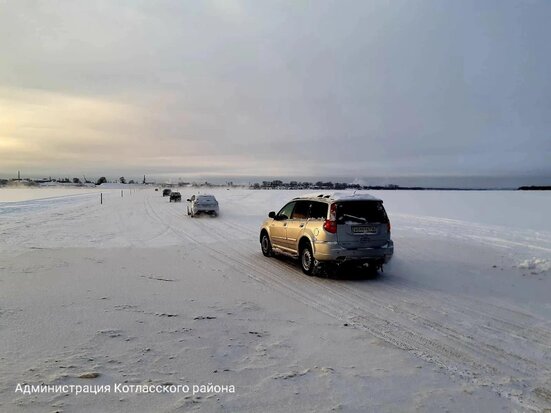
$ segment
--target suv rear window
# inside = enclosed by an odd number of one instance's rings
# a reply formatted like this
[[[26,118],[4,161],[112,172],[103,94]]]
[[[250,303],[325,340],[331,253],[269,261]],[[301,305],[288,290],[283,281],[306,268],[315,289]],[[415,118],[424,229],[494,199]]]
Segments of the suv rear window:
[[[343,202],[337,203],[337,223],[351,222],[362,223],[362,222],[377,223],[388,223],[388,218],[382,203],[377,201],[351,201],[347,202]]]

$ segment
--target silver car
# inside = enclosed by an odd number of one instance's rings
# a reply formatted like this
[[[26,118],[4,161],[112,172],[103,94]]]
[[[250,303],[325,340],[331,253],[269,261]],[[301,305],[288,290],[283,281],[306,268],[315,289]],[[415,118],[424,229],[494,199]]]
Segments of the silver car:
[[[193,195],[191,198],[187,199],[188,203],[187,208],[187,214],[192,217],[194,217],[201,213],[205,213],[216,217],[219,213],[219,205],[216,199],[213,195],[208,195]]]
[[[304,273],[311,275],[325,264],[338,264],[351,263],[361,265],[367,264],[369,269],[376,271],[392,258],[394,247],[391,237],[391,225],[383,205],[383,201],[367,194],[352,194],[344,193],[306,195],[295,198],[289,202],[278,212],[269,212],[269,218],[261,225],[260,236],[261,249],[265,256],[271,256],[275,253],[282,253],[300,258],[301,267]]]

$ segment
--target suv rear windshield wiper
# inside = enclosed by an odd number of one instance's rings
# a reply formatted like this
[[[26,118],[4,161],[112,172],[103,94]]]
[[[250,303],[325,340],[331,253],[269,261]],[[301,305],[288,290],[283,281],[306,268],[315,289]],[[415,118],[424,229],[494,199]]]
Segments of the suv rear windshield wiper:
[[[349,218],[355,220],[359,222],[367,223],[369,221],[365,218],[359,217],[352,215],[347,214],[343,214],[342,217],[345,218],[343,217]]]

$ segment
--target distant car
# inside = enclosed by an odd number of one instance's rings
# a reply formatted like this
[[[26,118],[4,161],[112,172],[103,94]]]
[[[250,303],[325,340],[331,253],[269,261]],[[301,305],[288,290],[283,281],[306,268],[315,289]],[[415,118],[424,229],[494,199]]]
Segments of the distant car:
[[[265,256],[271,256],[275,253],[283,253],[299,258],[303,272],[311,276],[325,264],[338,265],[348,263],[359,265],[367,264],[369,270],[376,271],[391,259],[394,251],[394,245],[391,239],[391,225],[381,200],[366,194],[351,194],[345,193],[306,195],[292,199],[277,213],[271,211],[261,227],[260,234],[261,249]]]
[[[216,199],[213,195],[193,195],[191,198],[187,199],[188,203],[187,210],[188,215],[194,217],[201,213],[205,213],[216,217],[219,213],[219,205]]]
[[[181,194],[178,192],[171,192],[169,199],[169,202],[181,202]]]
[[[155,187],[155,191],[158,191],[160,189],[156,188]]]
[[[164,189],[162,193],[163,197],[170,196],[171,192],[172,192],[171,189]]]

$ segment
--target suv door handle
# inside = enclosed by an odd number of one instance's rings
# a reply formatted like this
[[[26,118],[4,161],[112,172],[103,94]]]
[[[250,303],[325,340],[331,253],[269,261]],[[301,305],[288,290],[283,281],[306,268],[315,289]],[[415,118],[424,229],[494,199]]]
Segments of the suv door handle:
[[[284,223],[283,226],[286,227],[287,225],[287,223]]]
[[[303,228],[305,224],[300,224],[299,227],[302,228]]]

